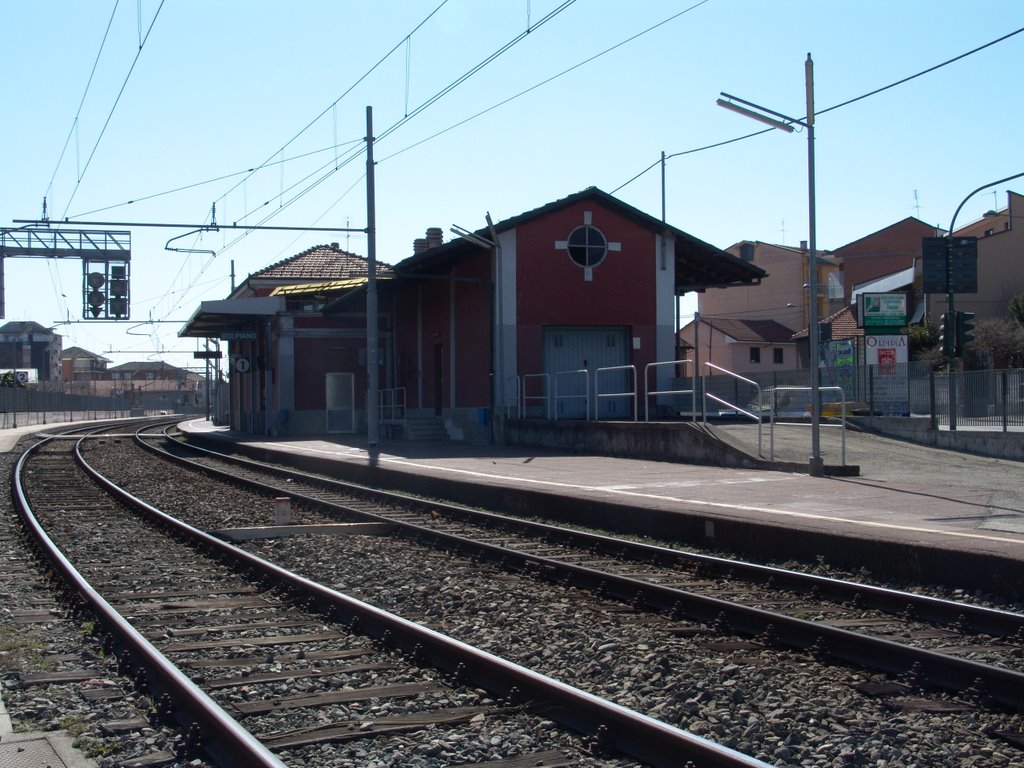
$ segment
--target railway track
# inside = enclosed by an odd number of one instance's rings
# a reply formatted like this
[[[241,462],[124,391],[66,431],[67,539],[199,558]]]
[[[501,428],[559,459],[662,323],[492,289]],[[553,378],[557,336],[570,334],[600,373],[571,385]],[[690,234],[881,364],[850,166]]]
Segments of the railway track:
[[[404,755],[410,765],[662,765],[755,766],[761,762],[529,670],[357,600],[245,552],[134,499],[89,468],[85,454],[98,454],[128,438],[122,433],[99,437],[46,439],[22,456],[15,475],[13,494],[22,517],[53,565],[98,615],[108,649],[119,653],[123,669],[153,696],[153,717],[173,718],[188,729],[191,748],[204,750],[219,765],[280,766],[292,756],[304,765],[363,765],[368,753]]]
[[[960,765],[967,754],[975,765],[1002,765],[1018,756],[1024,740],[1021,715],[1000,713],[1011,704],[1016,671],[954,658],[953,686],[943,682],[950,673],[929,663],[947,664],[946,654],[928,654],[926,666],[900,656],[907,648],[866,638],[880,658],[867,660],[868,668],[903,670],[858,676],[841,657],[819,642],[797,645],[779,633],[773,620],[756,632],[734,626],[719,613],[699,621],[678,608],[652,611],[653,603],[628,591],[616,600],[605,587],[592,590],[593,599],[547,567],[552,559],[530,554],[524,567],[515,566],[514,552],[488,560],[466,535],[449,538],[393,517],[386,523],[408,534],[378,546],[358,546],[343,537],[322,536],[312,529],[298,539],[272,538],[244,546],[325,582],[345,585],[411,618],[473,640],[492,624],[495,638],[480,641],[500,649],[523,643],[548,643],[543,654],[524,649],[520,662],[758,756],[785,765],[831,765],[842,749],[822,730],[822,724],[835,719],[844,733],[859,731],[847,725],[846,718],[860,718],[868,728],[854,754],[897,760],[907,752],[914,731],[938,742],[957,741],[924,747],[919,764]],[[368,509],[408,512],[410,502],[433,524],[450,522],[445,506],[433,501],[411,500],[350,486],[327,485],[348,498],[346,505],[322,502],[323,494],[301,487],[307,481],[319,486],[324,478],[306,478],[286,467],[272,484],[263,476],[262,502],[249,490],[237,490],[245,470],[233,464],[226,479],[209,484],[210,493],[225,496],[224,504],[181,510],[201,525],[229,528],[250,522],[261,514],[267,523],[273,497],[288,495],[297,523],[320,523],[365,518]],[[798,731],[815,732],[809,743],[790,749],[793,731],[781,745],[775,738],[780,717]],[[416,538],[430,547],[413,556],[412,574],[398,574],[398,551],[417,547]],[[917,641],[937,640],[951,648],[947,627],[923,628]],[[995,697],[980,676],[968,682],[965,672],[991,674],[1004,689]],[[926,604],[957,608],[954,628],[969,605],[926,598]],[[965,636],[975,650],[989,641],[968,630]],[[475,614],[481,618],[455,629],[453,617]],[[545,611],[552,634],[531,626]],[[221,537],[269,533],[261,531],[220,530]],[[206,480],[191,472],[183,482],[206,488]],[[143,461],[136,481],[154,470]],[[749,726],[739,729],[730,718],[748,718]],[[616,682],[608,683],[599,673],[612,669]],[[842,707],[820,704],[840,695]],[[427,588],[410,586],[418,578],[432,584]],[[883,726],[895,714],[898,730]],[[548,608],[541,604],[547,594],[556,594]],[[732,704],[713,701],[712,690]],[[555,639],[564,627],[569,639]],[[749,700],[761,698],[761,706],[750,706]],[[221,459],[209,457],[203,462],[220,464]],[[115,473],[125,462],[112,462]],[[1003,638],[1012,652],[1014,640]],[[685,671],[677,659],[687,658]],[[248,465],[263,474],[265,467]]]
[[[819,660],[852,663],[888,674],[907,676],[956,694],[966,694],[1015,711],[1024,711],[1024,615],[964,603],[708,556],[379,491],[225,455],[176,443],[165,444],[164,455],[184,462],[183,449],[202,457],[192,464],[231,482],[251,482],[270,495],[285,496],[308,510],[310,521],[329,522],[339,515],[397,526],[406,536],[518,572],[585,590],[642,608],[788,648],[811,651]],[[152,450],[160,449],[140,435],[140,442]]]

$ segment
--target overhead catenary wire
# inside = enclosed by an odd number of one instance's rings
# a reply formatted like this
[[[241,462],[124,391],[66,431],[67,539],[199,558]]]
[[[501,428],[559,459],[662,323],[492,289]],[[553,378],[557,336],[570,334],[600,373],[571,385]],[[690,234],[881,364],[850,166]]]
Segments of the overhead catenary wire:
[[[73,136],[75,136],[81,113],[87,97],[114,20],[120,0],[115,0],[114,7],[107,25],[85,87],[66,139],[61,151],[46,191],[46,196],[52,198],[53,185],[63,161],[65,154]]]
[[[465,72],[382,132],[374,141],[379,142],[442,98],[524,39],[527,35],[541,27],[567,8],[574,4],[577,0],[564,0],[564,2],[531,27],[520,33]],[[329,170],[300,192],[279,206],[277,210],[270,213],[259,222],[262,224],[313,190],[333,175],[336,171],[361,155],[366,149],[361,147],[358,151],[352,154],[335,168]],[[326,167],[324,164],[284,191],[291,191]],[[222,253],[246,237],[248,233],[242,233],[223,247],[218,253]],[[269,204],[268,200],[239,219],[243,221]]]
[[[377,160],[377,165],[402,154],[482,116],[550,83],[644,36],[705,4],[711,0],[700,0],[694,4],[595,54],[531,86],[437,132],[391,154]]]
[[[269,155],[263,162],[258,165],[241,181],[225,192],[217,201],[220,202],[255,173],[273,162],[273,158],[299,138],[329,112],[371,74],[393,55],[404,43],[408,39],[427,23],[432,17],[446,5],[449,0],[442,0],[442,2],[431,11],[408,33],[385,54],[359,77],[340,95],[279,148]]]
[[[817,116],[833,111],[884,92],[935,71],[986,49],[1024,32],[1024,26],[984,44],[914,74],[827,108],[815,111]],[[685,155],[697,153],[740,141],[774,131],[773,127],[740,136],[701,147],[669,154],[651,164],[625,182],[614,188],[611,192],[613,194],[641,177],[665,160]],[[798,119],[805,120],[806,115]]]
[[[69,199],[66,204],[62,218],[66,215],[80,186],[81,181],[88,169],[124,92],[137,64],[148,39],[164,5],[165,0],[162,0],[156,10],[144,37],[140,41],[139,47],[118,93],[89,155],[84,168],[81,169]]]

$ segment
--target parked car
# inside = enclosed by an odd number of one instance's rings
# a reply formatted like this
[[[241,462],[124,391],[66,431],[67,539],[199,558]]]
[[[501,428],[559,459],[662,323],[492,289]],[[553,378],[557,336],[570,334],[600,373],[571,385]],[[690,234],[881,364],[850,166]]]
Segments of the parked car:
[[[746,409],[752,413],[760,414],[764,417],[772,415],[776,418],[802,418],[810,415],[811,393],[809,389],[796,389],[767,387],[760,392],[760,401],[754,400],[749,403]]]

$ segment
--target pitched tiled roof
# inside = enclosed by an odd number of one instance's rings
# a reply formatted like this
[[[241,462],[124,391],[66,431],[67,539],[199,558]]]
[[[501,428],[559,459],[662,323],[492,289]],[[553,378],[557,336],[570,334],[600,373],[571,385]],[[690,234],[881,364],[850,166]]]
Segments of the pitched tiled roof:
[[[711,317],[701,317],[702,322],[738,341],[770,344],[791,343],[794,335],[793,330],[774,320],[752,320]]]
[[[500,233],[580,202],[594,201],[602,204],[638,225],[658,234],[670,234],[675,242],[676,278],[675,292],[681,294],[690,290],[741,284],[755,284],[768,274],[764,270],[655,218],[595,187],[589,187],[581,191],[505,220],[495,223],[495,230]],[[406,258],[395,266],[400,275],[440,270],[446,264],[470,250],[479,250],[479,246],[461,237]],[[484,228],[472,233],[486,241],[491,237],[489,229]]]
[[[250,275],[250,279],[291,281],[338,280],[366,276],[368,272],[368,263],[366,258],[341,250],[336,244],[315,246],[293,256],[266,267]],[[385,265],[377,264],[379,271],[390,273],[390,268]]]
[[[864,330],[858,327],[856,316],[853,305],[848,305],[821,322],[826,323],[831,323],[831,339],[836,340],[849,339],[864,336]],[[794,334],[793,339],[806,338],[809,330],[805,328]]]
[[[80,358],[91,359],[110,362],[109,359],[80,347],[73,346],[62,350],[61,354],[61,358],[67,360]]]
[[[45,327],[34,321],[11,321],[0,327],[0,334],[24,334],[28,333],[39,334],[52,334],[54,329]]]
[[[185,369],[179,368],[164,362],[156,361],[140,361],[136,362],[130,362],[121,364],[107,369],[108,372],[126,373],[127,372],[157,372],[161,371],[172,372],[182,375],[189,373]]]

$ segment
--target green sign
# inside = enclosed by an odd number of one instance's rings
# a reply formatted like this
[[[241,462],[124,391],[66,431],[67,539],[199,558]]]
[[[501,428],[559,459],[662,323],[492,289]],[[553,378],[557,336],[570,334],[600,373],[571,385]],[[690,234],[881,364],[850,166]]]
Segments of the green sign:
[[[883,328],[904,327],[907,323],[907,296],[903,293],[864,293],[860,295],[858,325],[864,328]]]

